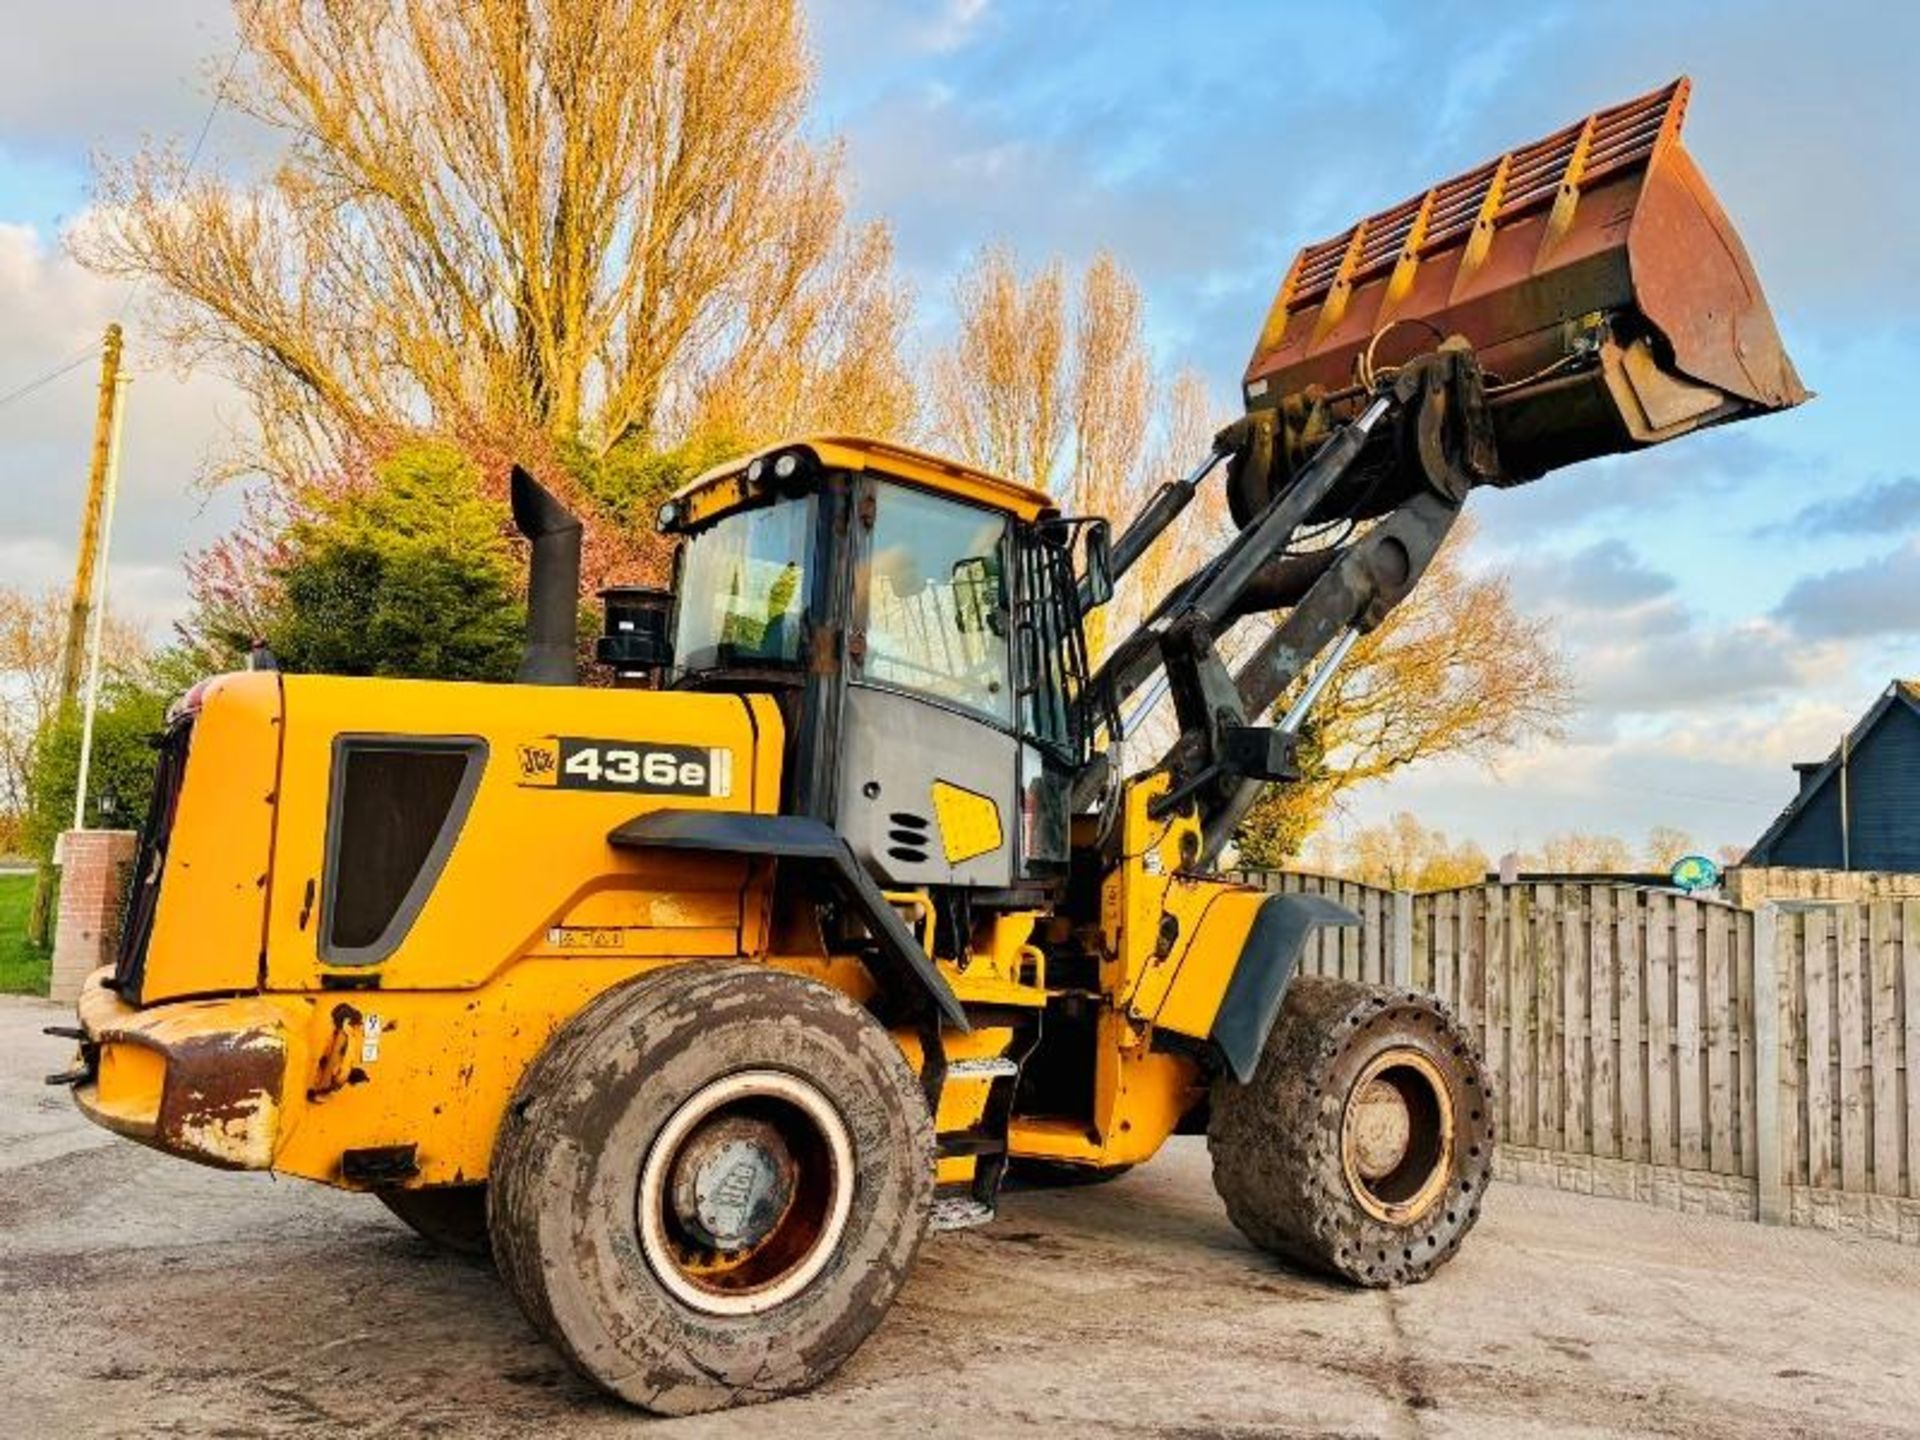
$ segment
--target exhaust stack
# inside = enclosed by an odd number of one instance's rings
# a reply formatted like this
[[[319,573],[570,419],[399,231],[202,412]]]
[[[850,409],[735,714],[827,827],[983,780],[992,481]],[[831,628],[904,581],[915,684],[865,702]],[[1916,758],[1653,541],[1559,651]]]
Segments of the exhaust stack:
[[[582,528],[578,519],[524,469],[516,465],[511,474],[510,501],[515,526],[531,545],[526,650],[515,680],[526,684],[571,685],[578,683],[577,634]]]

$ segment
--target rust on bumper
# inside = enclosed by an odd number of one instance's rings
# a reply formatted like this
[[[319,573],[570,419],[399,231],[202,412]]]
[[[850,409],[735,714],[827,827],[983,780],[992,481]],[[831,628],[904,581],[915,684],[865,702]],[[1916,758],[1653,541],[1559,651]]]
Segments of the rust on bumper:
[[[289,1040],[283,1012],[268,1002],[247,997],[172,1003],[144,1009],[129,1006],[103,984],[111,970],[103,970],[90,977],[77,1004],[89,1074],[73,1087],[76,1104],[96,1124],[172,1154],[224,1169],[271,1169],[278,1137]]]

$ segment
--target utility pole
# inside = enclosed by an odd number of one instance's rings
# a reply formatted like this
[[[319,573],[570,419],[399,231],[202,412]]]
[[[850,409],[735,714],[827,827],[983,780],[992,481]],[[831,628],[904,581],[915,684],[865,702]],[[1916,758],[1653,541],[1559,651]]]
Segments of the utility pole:
[[[109,324],[105,336],[87,495],[84,509],[62,661],[58,706],[62,708],[76,697],[81,676],[95,587],[96,556],[101,544],[102,513],[113,441],[113,425],[118,406],[118,390],[123,338],[120,324]]]
[[[110,440],[105,471],[104,506],[100,527],[98,595],[92,606],[90,632],[88,637],[86,684],[83,705],[83,724],[75,800],[73,829],[84,828],[95,713],[97,704],[108,578],[107,568],[118,485],[121,428],[124,412],[125,391],[131,378],[118,375],[111,408]]]
[[[77,698],[92,613],[95,577],[119,389],[123,339],[121,326],[116,322],[109,325],[105,334],[89,475],[55,707],[56,716]],[[28,940],[43,947],[50,938],[53,868],[43,861],[38,870],[27,926]]]

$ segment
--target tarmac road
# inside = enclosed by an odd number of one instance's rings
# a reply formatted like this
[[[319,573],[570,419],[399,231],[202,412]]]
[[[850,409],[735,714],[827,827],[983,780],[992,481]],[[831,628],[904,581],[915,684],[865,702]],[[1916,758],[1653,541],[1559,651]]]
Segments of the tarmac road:
[[[437,1255],[372,1201],[299,1182],[200,1170],[92,1130],[40,1076],[65,1065],[66,1045],[38,1034],[61,1013],[47,1003],[0,998],[0,1436],[171,1435],[223,1436],[456,1435],[839,1436],[1113,1435],[1179,1437],[1306,1435],[1920,1434],[1920,1249],[1746,1224],[1511,1186],[1496,1187],[1462,1256],[1428,1285],[1395,1293],[1349,1291],[1289,1272],[1244,1244],[1211,1192],[1204,1143],[1179,1140],[1153,1164],[1098,1190],[1010,1195],[995,1225],[930,1239],[894,1313],[850,1364],[816,1394],[775,1405],[682,1421],[651,1422],[593,1392],[530,1332],[485,1264]]]

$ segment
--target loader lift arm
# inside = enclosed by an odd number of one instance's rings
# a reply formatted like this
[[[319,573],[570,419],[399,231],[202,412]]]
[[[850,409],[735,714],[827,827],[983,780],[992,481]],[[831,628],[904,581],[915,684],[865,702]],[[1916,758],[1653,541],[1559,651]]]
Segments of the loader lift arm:
[[[1159,815],[1195,804],[1203,826],[1202,865],[1215,860],[1264,784],[1295,779],[1294,752],[1301,726],[1327,680],[1359,636],[1378,626],[1415,586],[1451,529],[1469,489],[1501,482],[1479,365],[1462,341],[1406,363],[1375,390],[1354,420],[1340,427],[1216,558],[1179,585],[1091,678],[1087,692],[1112,714],[1158,670],[1163,670],[1179,724],[1179,737],[1160,762],[1173,784],[1154,804]],[[1113,545],[1115,578],[1132,565],[1190,502],[1198,486],[1223,460],[1243,462],[1260,440],[1257,416],[1225,427],[1205,464],[1155,495]],[[1292,607],[1238,670],[1230,673],[1218,647],[1225,630],[1247,613]],[[1289,548],[1304,525],[1350,518],[1364,507],[1377,522],[1350,543],[1303,554]],[[1257,723],[1324,651],[1325,661],[1278,724]],[[1094,758],[1079,794],[1088,798],[1106,781],[1107,753]],[[1365,461],[1372,472],[1364,492],[1348,496],[1342,487]],[[1383,513],[1376,507],[1382,491],[1396,499]]]

